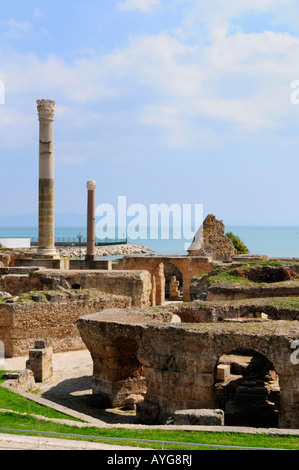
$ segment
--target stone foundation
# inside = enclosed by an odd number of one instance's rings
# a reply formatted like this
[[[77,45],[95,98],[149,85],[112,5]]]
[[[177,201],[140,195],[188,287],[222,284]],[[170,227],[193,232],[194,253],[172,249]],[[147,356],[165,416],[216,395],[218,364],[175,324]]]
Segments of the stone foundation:
[[[126,348],[126,344],[134,344],[138,347],[131,360],[136,361],[134,370],[142,368],[147,390],[144,402],[137,407],[137,416],[143,422],[154,416],[156,423],[165,423],[177,410],[198,409],[215,409],[215,388],[218,363],[223,354],[230,354],[234,351],[246,350],[255,351],[271,362],[279,378],[280,390],[279,417],[279,428],[299,428],[299,364],[291,360],[293,341],[299,339],[299,322],[293,321],[291,329],[289,322],[267,322],[261,326],[257,323],[249,324],[220,323],[200,324],[171,324],[171,315],[156,317],[147,310],[137,311],[110,310],[97,314],[81,317],[77,323],[82,339],[91,353],[94,364],[94,381],[101,385],[96,392],[100,391],[102,380],[106,381],[104,393],[113,402],[113,396],[109,394],[108,381],[110,389],[121,380],[129,380],[132,376],[132,368],[124,368],[122,353]],[[119,357],[113,341],[116,337],[122,346]]]
[[[125,296],[131,298],[132,305],[140,307],[150,305],[151,283],[151,276],[145,271],[120,271],[92,270],[88,271],[44,269],[35,268],[23,274],[17,274],[10,270],[6,273],[0,276],[0,291],[7,292],[13,295],[34,291],[54,290],[61,286],[76,289],[88,289],[92,288],[109,294]]]
[[[38,338],[47,338],[49,345],[55,353],[86,349],[76,325],[76,320],[83,315],[93,312],[98,312],[106,308],[112,307],[127,308],[131,306],[131,301],[129,297],[115,296],[86,290],[77,293],[73,292],[50,291],[37,293],[28,296],[20,297],[14,304],[0,303],[0,340],[4,342],[5,354],[7,358],[27,355]]]
[[[186,425],[209,426],[224,426],[224,412],[218,409],[212,410],[207,410],[201,409],[203,410],[179,410],[174,413],[174,425]]]

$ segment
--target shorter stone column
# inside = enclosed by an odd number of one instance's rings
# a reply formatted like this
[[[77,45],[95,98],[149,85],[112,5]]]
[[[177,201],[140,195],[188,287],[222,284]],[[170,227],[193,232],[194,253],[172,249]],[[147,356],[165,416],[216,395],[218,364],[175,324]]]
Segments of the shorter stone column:
[[[34,349],[29,351],[29,358],[26,363],[26,369],[32,370],[36,382],[43,382],[52,376],[53,374],[52,360],[53,350],[51,347],[47,347],[45,340],[39,340],[35,342]]]
[[[88,193],[87,214],[87,247],[86,260],[91,260],[91,261],[95,260],[95,190],[97,185],[95,181],[88,181],[86,186],[87,186]]]

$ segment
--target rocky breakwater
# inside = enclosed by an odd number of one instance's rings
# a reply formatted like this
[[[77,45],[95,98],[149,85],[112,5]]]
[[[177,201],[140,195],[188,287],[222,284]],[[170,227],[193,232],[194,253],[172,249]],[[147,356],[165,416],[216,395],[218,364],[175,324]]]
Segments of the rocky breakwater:
[[[150,249],[142,245],[122,244],[124,245],[118,245],[96,246],[95,250],[96,257],[119,256],[134,254],[141,254],[154,253]],[[75,246],[70,246],[68,247],[56,247],[57,251],[61,257],[74,258],[78,257],[82,257],[86,255],[86,247],[81,247]]]

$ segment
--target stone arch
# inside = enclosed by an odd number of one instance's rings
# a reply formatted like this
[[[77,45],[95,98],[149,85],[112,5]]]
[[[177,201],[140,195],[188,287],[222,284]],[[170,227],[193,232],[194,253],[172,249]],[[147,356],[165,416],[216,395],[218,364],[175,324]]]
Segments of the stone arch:
[[[215,407],[223,410],[225,414],[225,424],[233,426],[270,427],[278,427],[279,418],[280,396],[280,391],[279,376],[272,362],[263,354],[253,349],[243,348],[237,348],[219,357],[215,370],[215,374],[214,397]]]
[[[187,302],[190,300],[190,287],[191,281],[194,275],[208,271],[212,269],[213,265],[210,259],[205,257],[196,257],[173,255],[130,255],[123,258],[119,267],[120,269],[139,270],[145,270],[149,271],[152,277],[152,289],[151,302],[153,306],[163,304],[164,300],[161,293],[163,289],[159,288],[165,281],[165,276],[162,275],[162,267],[166,263],[170,263],[178,269],[182,275],[183,293],[183,300]]]

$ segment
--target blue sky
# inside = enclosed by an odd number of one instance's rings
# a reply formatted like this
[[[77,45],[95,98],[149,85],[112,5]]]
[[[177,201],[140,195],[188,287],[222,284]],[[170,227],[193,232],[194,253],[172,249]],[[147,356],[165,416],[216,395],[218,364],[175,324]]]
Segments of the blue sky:
[[[299,164],[299,106],[291,102],[291,83],[299,78],[299,5],[294,0],[123,0],[57,1],[11,0],[1,7],[0,32],[0,79],[5,85],[5,104],[0,104],[0,152],[1,158],[0,215],[37,213],[38,161],[38,126],[36,99],[56,99],[55,137],[56,212],[86,212],[86,180],[96,180],[98,185],[96,192],[97,204],[104,203],[116,204],[118,196],[126,196],[129,204],[204,204],[204,214],[213,213],[227,225],[299,225],[298,194]]]

